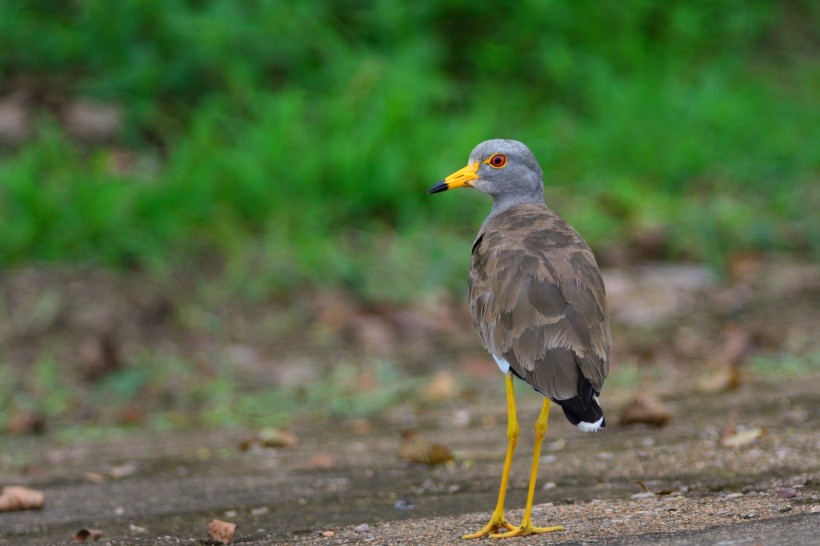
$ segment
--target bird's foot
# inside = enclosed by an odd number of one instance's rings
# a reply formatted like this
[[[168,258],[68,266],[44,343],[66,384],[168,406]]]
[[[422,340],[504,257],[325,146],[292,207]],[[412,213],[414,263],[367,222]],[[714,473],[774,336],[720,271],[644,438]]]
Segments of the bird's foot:
[[[462,536],[462,539],[470,539],[481,538],[488,535],[495,536],[502,528],[510,531],[516,528],[507,521],[503,513],[502,512],[495,511],[491,517],[490,521],[480,530],[474,533],[466,534]]]
[[[540,534],[559,531],[563,531],[564,527],[560,525],[547,527],[537,527],[533,526],[531,520],[525,518],[518,527],[508,527],[508,531],[503,533],[494,533],[490,534],[490,538],[509,538],[519,536],[526,536],[534,534]]]

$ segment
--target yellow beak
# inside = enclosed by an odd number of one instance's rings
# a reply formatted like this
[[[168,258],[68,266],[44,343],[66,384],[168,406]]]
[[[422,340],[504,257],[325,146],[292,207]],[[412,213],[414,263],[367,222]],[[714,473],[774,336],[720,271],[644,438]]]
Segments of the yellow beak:
[[[472,187],[472,181],[479,178],[477,172],[480,164],[476,163],[475,164],[466,166],[450,175],[430,188],[427,193],[430,194],[446,191],[452,189],[463,187]]]

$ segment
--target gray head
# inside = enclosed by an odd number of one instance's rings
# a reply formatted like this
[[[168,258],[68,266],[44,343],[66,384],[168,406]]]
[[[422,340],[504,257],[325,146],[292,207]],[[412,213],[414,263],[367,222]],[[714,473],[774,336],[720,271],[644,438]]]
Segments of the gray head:
[[[543,204],[543,178],[542,171],[530,149],[519,141],[503,139],[493,139],[481,143],[471,152],[467,166],[452,174],[429,189],[428,194],[436,193],[460,187],[472,187],[493,197],[493,215],[519,203],[536,203]]]

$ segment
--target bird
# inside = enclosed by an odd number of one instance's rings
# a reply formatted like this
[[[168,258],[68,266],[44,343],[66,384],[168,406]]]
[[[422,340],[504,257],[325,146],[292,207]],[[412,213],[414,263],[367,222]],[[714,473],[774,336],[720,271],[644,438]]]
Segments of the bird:
[[[526,145],[516,140],[494,139],[480,143],[469,155],[468,164],[429,188],[428,195],[456,188],[473,188],[492,197],[492,208],[479,230],[472,247],[468,283],[469,306],[474,326],[482,343],[504,375],[508,416],[506,453],[497,503],[488,523],[477,532],[466,534],[462,538],[523,536],[564,530],[562,526],[536,527],[532,521],[532,507],[541,446],[546,435],[551,402],[559,405],[568,420],[582,431],[593,432],[605,427],[606,423],[598,398],[609,370],[611,335],[604,284],[593,252],[579,233],[544,202],[543,173],[534,155]],[[535,424],[535,443],[524,515],[519,526],[510,525],[504,514],[504,503],[513,456],[520,432],[514,394],[514,380],[522,380],[545,398]]]

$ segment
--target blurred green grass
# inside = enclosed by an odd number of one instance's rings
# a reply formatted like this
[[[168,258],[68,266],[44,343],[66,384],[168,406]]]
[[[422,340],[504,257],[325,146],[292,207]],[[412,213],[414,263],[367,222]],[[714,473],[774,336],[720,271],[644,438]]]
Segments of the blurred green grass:
[[[368,303],[407,302],[430,290],[463,292],[471,240],[490,206],[487,197],[465,191],[427,197],[426,188],[464,164],[473,145],[492,137],[516,138],[530,145],[545,171],[547,200],[587,238],[603,263],[645,259],[701,260],[721,271],[736,252],[786,253],[815,260],[820,252],[820,54],[820,3],[807,0],[525,1],[261,0],[74,1],[8,0],[0,3],[0,99],[22,92],[33,105],[32,135],[21,144],[0,146],[0,269],[74,266],[143,271],[174,284],[204,277],[208,304],[300,300],[307,291],[338,287]],[[400,362],[335,362],[330,375],[300,390],[247,385],[218,357],[205,363],[156,350],[128,356],[128,364],[89,385],[45,346],[23,367],[0,365],[0,425],[19,415],[45,415],[49,421],[121,423],[135,417],[151,427],[287,423],[297,411],[320,411],[335,415],[373,415],[417,395]],[[119,107],[124,120],[116,139],[90,144],[72,136],[56,111],[58,105],[88,98]],[[753,370],[812,371],[817,359],[786,355],[755,360]],[[357,381],[361,370],[375,371],[376,388],[362,396]],[[613,385],[634,383],[636,369],[626,368]],[[225,325],[189,325],[191,330],[216,330],[226,339]],[[295,320],[280,315],[282,338]]]
[[[517,138],[531,145],[546,172],[547,200],[565,215],[606,260],[606,248],[631,245],[645,234],[661,233],[660,258],[707,260],[719,270],[734,252],[789,252],[816,258],[820,245],[818,205],[820,63],[817,54],[820,8],[809,1],[559,2],[419,2],[310,0],[296,4],[276,1],[50,2],[15,0],[0,4],[0,70],[6,91],[22,79],[44,93],[109,101],[122,107],[126,120],[117,144],[150,159],[124,171],[110,168],[115,147],[82,145],[70,139],[47,113],[37,115],[35,137],[18,148],[4,150],[0,167],[0,267],[37,262],[98,264],[106,267],[169,270],[188,264],[218,263],[237,293],[252,298],[312,287],[343,286],[369,301],[405,301],[431,286],[461,290],[469,243],[489,205],[486,199],[460,191],[429,199],[425,188],[462,165],[474,144],[491,137]]]

